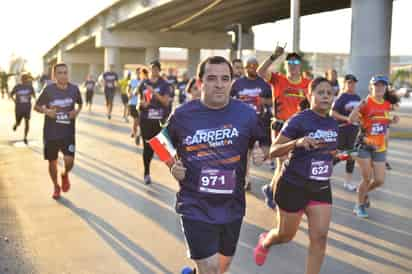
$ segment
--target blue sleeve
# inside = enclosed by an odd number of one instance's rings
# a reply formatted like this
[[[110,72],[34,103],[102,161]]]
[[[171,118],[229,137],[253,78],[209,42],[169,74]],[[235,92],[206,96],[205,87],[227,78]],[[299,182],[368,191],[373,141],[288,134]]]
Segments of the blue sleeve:
[[[335,101],[333,105],[332,110],[337,112],[340,113],[342,112],[343,103],[342,96],[339,96],[336,101]]]
[[[36,102],[36,106],[47,106],[49,103],[49,99],[47,89],[47,87],[45,87],[41,93],[39,97]]]
[[[283,127],[280,134],[292,140],[299,138],[302,134],[301,133],[301,128],[299,120],[299,116],[294,116],[286,122],[286,123]]]
[[[17,85],[15,86],[14,86],[10,94],[10,96],[14,95],[15,94],[17,89]]]
[[[163,96],[166,95],[167,95],[171,96],[172,92],[171,87],[171,85],[166,82],[164,82],[160,87],[160,89],[159,94]]]
[[[176,148],[177,148],[178,142],[178,136],[177,131],[176,129],[178,128],[175,114],[171,114],[168,121],[166,128],[173,146]]]
[[[141,99],[143,98],[143,92],[145,88],[145,86],[146,80],[143,80],[138,84],[137,91]]]
[[[252,124],[251,131],[251,139],[249,143],[249,148],[252,148],[256,141],[258,141],[261,146],[268,146],[270,145],[266,137],[265,130],[262,120],[258,118],[257,114],[254,111],[251,120],[251,126]]]
[[[77,104],[82,105],[83,103],[81,94],[79,89],[76,85],[76,97],[77,95],[76,102]]]
[[[270,85],[268,84],[263,80],[262,81],[262,91],[260,95],[260,97],[265,98],[272,98],[272,91]]]
[[[234,80],[236,81],[233,81],[231,88],[230,97],[237,98],[238,98],[238,86],[237,88],[238,84],[237,85],[238,81],[239,80]]]

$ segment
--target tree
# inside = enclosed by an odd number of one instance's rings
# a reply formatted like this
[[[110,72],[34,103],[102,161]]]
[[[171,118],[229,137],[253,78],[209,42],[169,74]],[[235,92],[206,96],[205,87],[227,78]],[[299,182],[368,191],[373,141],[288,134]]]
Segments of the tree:
[[[400,86],[408,85],[411,86],[412,80],[412,72],[404,69],[398,69],[400,70],[396,70],[391,76],[391,82],[395,84],[395,83],[399,85]]]

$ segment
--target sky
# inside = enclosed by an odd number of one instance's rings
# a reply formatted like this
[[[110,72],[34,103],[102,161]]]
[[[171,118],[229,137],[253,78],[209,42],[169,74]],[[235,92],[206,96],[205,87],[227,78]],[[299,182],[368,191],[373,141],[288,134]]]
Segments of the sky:
[[[96,14],[117,0],[73,0],[69,1],[49,0],[0,0],[0,22],[2,37],[0,45],[0,68],[7,68],[11,56],[16,55],[27,59],[29,68],[36,72],[40,72],[42,55],[56,44],[59,40]],[[320,52],[349,53],[351,25],[351,9],[336,11],[302,17],[301,22],[301,50],[308,52]],[[392,40],[391,51],[392,55],[412,55],[412,38],[409,20],[412,7],[412,0],[396,0],[394,3],[392,29]],[[255,45],[257,50],[272,50],[277,41],[291,43],[290,20],[284,20],[274,23],[270,23],[254,27],[255,35]],[[313,39],[321,28],[329,34],[321,39]]]

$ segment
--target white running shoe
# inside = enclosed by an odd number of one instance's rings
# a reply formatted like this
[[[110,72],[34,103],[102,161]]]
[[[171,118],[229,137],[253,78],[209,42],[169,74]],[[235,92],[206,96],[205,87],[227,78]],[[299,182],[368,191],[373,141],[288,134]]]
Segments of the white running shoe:
[[[344,189],[345,189],[350,192],[356,192],[357,190],[357,186],[353,184],[345,182],[344,185]]]

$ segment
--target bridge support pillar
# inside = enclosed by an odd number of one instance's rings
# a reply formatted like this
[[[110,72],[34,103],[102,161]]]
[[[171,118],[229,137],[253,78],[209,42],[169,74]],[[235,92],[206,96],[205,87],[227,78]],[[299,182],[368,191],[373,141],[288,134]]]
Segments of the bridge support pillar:
[[[292,51],[295,52],[299,52],[300,50],[300,4],[301,0],[291,0],[291,9],[290,7],[291,15],[290,15],[292,26]]]
[[[118,73],[119,77],[121,77],[123,73],[122,74],[122,69],[123,69],[120,62],[120,50],[119,48],[111,47],[106,47],[104,53],[104,71],[108,71],[112,66],[114,72]]]
[[[191,77],[196,76],[197,67],[200,61],[200,49],[198,48],[189,48],[188,51],[188,76]]]
[[[352,8],[352,21],[351,48],[349,62],[350,70],[349,72],[354,74],[358,79],[358,88],[359,92],[364,98],[368,93],[368,84],[372,75],[377,74],[384,74],[389,76],[390,64],[390,50],[391,34],[392,12],[393,4],[392,0],[352,0],[351,4]]]
[[[155,60],[159,60],[160,55],[159,50],[159,48],[154,47],[150,47],[145,49],[145,64],[147,65],[151,62]]]

